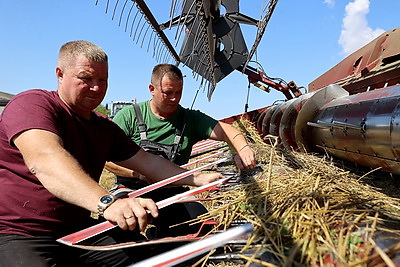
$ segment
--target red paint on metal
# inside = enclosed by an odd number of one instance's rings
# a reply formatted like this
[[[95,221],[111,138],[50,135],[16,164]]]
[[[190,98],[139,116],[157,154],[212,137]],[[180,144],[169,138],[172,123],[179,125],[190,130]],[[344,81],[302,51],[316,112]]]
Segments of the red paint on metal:
[[[352,94],[358,93],[383,87],[393,85],[400,82],[400,27],[386,32],[365,46],[348,56],[342,61],[313,81],[308,86],[308,90],[311,92],[319,89],[332,83],[337,83]]]
[[[263,112],[264,110],[268,108],[269,107],[265,107],[257,109],[248,112],[236,115],[222,119],[219,121],[231,124],[235,122],[236,121],[238,121],[243,118],[253,122],[255,122]]]
[[[288,100],[298,96],[303,95],[302,94],[297,86],[294,81],[291,81],[285,85],[281,83],[277,83],[267,78],[267,77],[264,72],[259,71],[254,68],[247,66],[244,70],[242,66],[237,68],[237,70],[247,75],[250,83],[256,83],[261,82],[270,87],[274,89],[283,93]]]
[[[72,245],[87,239],[95,235],[116,227],[117,225],[107,221],[87,228],[63,237],[57,240],[58,242],[69,245]],[[185,198],[191,196],[210,190],[223,183],[230,179],[232,177],[226,177],[228,178],[221,179],[209,184],[193,189],[163,200],[156,203],[159,209],[165,207]],[[158,187],[154,187],[153,184],[147,187],[132,192],[127,195],[130,197],[135,197],[139,196],[156,188],[160,188],[160,184],[165,181],[158,182]],[[182,174],[186,174],[195,170],[188,171]],[[205,165],[200,168],[204,169],[203,167],[207,165]],[[183,176],[187,177],[188,175]],[[170,179],[174,177],[168,178]]]

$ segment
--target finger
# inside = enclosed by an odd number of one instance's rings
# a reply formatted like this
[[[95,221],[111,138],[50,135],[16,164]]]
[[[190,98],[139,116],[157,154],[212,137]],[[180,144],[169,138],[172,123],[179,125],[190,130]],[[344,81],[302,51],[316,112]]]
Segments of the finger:
[[[116,221],[119,227],[124,230],[130,229],[133,223],[136,227],[136,218],[134,217],[129,218],[130,222],[128,222],[124,215],[121,215],[120,217],[119,215]],[[133,222],[132,220],[133,218]]]
[[[252,170],[253,169],[256,167],[256,161],[254,155],[251,155],[249,158],[250,163],[249,166]]]
[[[240,154],[239,154],[242,161],[243,165],[245,169],[251,169],[255,168],[255,159],[253,151],[249,148],[248,150],[244,151]]]
[[[254,160],[250,159],[249,162],[251,162],[247,165],[247,169],[254,169],[256,165]]]
[[[130,218],[134,217],[134,214],[130,214],[128,215],[124,214],[124,218],[126,219],[130,219]]]
[[[253,170],[256,166],[256,162],[254,158],[253,157],[251,167]]]
[[[207,184],[215,181],[223,177],[222,176],[220,173],[212,173],[210,174],[205,174],[207,175],[207,179],[206,180]]]
[[[140,199],[140,203],[142,207],[144,207],[147,211],[148,214],[152,216],[150,217],[157,218],[159,214],[159,213],[157,205],[155,204],[153,200],[149,199]]]
[[[250,158],[248,157],[243,157],[243,160],[242,161],[245,168],[246,169],[251,169],[252,163]]]
[[[237,154],[234,158],[235,164],[240,170],[244,169],[244,166],[240,156],[238,155]]]
[[[155,217],[158,217],[158,209],[156,205],[153,200],[150,199],[136,198],[131,207],[136,217],[138,226],[141,231],[144,231],[148,223],[149,215],[150,214]]]
[[[126,223],[129,230],[132,231],[136,228],[137,224],[137,218],[133,215],[131,216],[126,218],[125,216],[125,219]]]
[[[220,173],[216,173],[214,174],[215,176],[214,181],[219,179],[223,178],[223,175]]]
[[[144,231],[145,230],[148,223],[148,221],[147,219],[148,215],[146,211],[143,207],[138,204],[135,204],[132,209],[136,217],[134,218],[136,219],[135,222],[140,231]],[[128,218],[127,222],[131,222],[128,220],[131,220],[133,217],[129,219]]]

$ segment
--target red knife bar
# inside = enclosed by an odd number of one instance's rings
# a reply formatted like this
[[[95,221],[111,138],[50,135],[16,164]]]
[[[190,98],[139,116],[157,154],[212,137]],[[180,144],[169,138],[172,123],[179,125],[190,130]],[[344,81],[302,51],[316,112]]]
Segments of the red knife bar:
[[[193,145],[192,149],[196,149],[207,144],[219,142],[222,142],[220,141],[209,139],[206,140],[200,141]]]
[[[75,244],[111,229],[117,227],[117,225],[108,221],[106,221],[93,226],[71,234],[58,239],[56,240],[59,242],[70,246],[74,246]],[[216,181],[203,186],[199,187],[193,189],[171,197],[163,200],[156,203],[157,207],[160,209],[175,203],[184,199],[188,197],[193,196],[200,193],[211,190],[224,183],[234,176],[230,176]]]
[[[170,184],[209,167],[220,163],[226,161],[231,157],[229,156],[199,167],[174,176],[169,178],[150,185],[146,187],[139,189],[128,194],[129,197],[137,197],[144,194],[166,185]],[[87,237],[83,239],[79,237],[80,241],[75,241],[75,244],[97,234],[104,232],[110,229],[106,221],[99,224],[66,236],[56,241],[63,243],[64,238],[70,237],[71,238],[75,238],[75,235],[79,236],[81,232],[84,231],[87,233]],[[219,151],[209,156],[209,158],[219,155]],[[181,167],[187,167],[185,166],[191,163],[186,164]],[[110,224],[112,224],[108,222]]]
[[[181,165],[182,168],[186,168],[196,164],[204,161],[208,159],[216,157],[223,154],[224,153],[228,151],[228,149],[224,149],[224,150],[219,151],[213,154],[209,155],[205,157],[200,158],[196,160],[194,160],[183,165]]]
[[[212,141],[214,142],[209,142],[198,146],[198,147],[192,149],[191,155],[195,154],[201,151],[203,151],[212,147],[218,146],[219,145],[223,143],[222,141]]]
[[[174,266],[178,264],[200,255],[217,247],[219,247],[227,243],[232,240],[237,239],[253,231],[254,230],[250,222],[243,225],[232,228],[222,233],[211,236],[206,238],[177,248],[150,258],[129,266],[130,267],[146,267],[151,266],[156,267],[160,266],[161,267]]]
[[[215,221],[211,220],[205,220],[201,225],[198,232],[190,234],[178,236],[161,238],[148,240],[144,241],[132,241],[114,244],[106,245],[88,245],[74,244],[73,247],[89,250],[103,251],[107,251],[120,249],[127,248],[152,245],[158,245],[166,243],[186,242],[190,242],[199,240],[204,237],[201,235],[203,227],[206,225],[211,225],[216,226],[219,224]]]
[[[134,191],[129,193],[128,196],[131,197],[136,197],[144,194],[172,183],[182,179],[188,176],[198,172],[212,166],[226,161],[232,157],[230,156],[226,157],[218,160],[204,165],[199,167],[192,170],[189,170],[180,174],[171,177],[145,187]]]

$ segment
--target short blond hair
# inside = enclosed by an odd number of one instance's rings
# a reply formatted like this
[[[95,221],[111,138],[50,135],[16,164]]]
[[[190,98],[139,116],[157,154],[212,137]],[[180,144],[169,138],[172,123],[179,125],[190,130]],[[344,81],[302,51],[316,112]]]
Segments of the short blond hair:
[[[86,58],[91,61],[98,62],[108,62],[108,57],[101,47],[88,41],[79,40],[75,41],[68,42],[61,46],[59,53],[58,61],[58,65],[63,68],[69,68],[73,63],[77,57],[82,56]]]

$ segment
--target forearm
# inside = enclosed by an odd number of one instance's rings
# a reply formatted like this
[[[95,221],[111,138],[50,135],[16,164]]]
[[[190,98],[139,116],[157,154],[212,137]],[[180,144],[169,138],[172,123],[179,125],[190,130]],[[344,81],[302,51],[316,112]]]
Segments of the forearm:
[[[224,141],[232,148],[238,153],[248,145],[244,135],[238,130],[234,127],[229,124],[225,123],[219,122],[215,128],[211,136],[212,139],[221,140],[219,141]]]
[[[182,172],[186,171],[186,170],[157,155],[155,155],[148,153],[141,149],[137,154],[130,159],[125,161],[117,162],[113,165],[119,166],[116,169],[119,167],[122,169],[130,170],[131,168],[135,168],[135,170],[145,176],[149,180],[154,183],[175,175]]]
[[[93,212],[97,212],[98,203],[101,197],[109,193],[96,182],[96,181],[86,174],[74,157],[63,148],[62,140],[55,134],[47,131],[34,129],[26,131],[13,138],[15,144],[21,153],[29,170],[36,176],[46,189],[57,197],[67,202],[81,207]],[[122,199],[118,199],[107,208],[104,213],[104,218],[119,225],[123,229],[127,229],[134,230],[138,224],[140,230],[144,231],[148,221],[148,210],[154,218],[158,216],[158,212],[156,204],[151,199],[135,198],[126,198]],[[42,203],[46,205],[49,203]]]
[[[20,135],[14,142],[22,154],[26,164],[32,174],[36,176],[46,189],[59,198],[72,204],[77,205],[91,211],[97,211],[97,202],[101,196],[107,194],[107,191],[100,187],[98,183],[86,174],[79,164],[61,145],[54,134],[48,132],[44,133],[39,130],[30,130]]]
[[[229,124],[220,122],[214,127],[214,129],[210,137],[211,138],[217,140],[221,140],[227,142],[229,146],[235,150],[237,154],[234,158],[236,166],[240,169],[253,169],[255,166],[255,158],[254,151],[250,147],[247,142],[244,135],[238,130]]]
[[[106,162],[105,167],[106,169],[116,175],[124,177],[135,177],[138,175],[133,170],[123,167],[112,162]]]
[[[118,165],[134,169],[145,176],[150,182],[154,183],[187,171],[187,170],[182,168],[175,164],[157,155],[154,155],[145,151],[141,149],[138,153],[126,161],[118,162]],[[206,184],[215,180],[221,177],[221,175],[217,173],[207,174],[196,173],[180,180],[172,184],[175,185],[183,185],[200,186]]]
[[[93,212],[97,212],[97,204],[101,196],[107,194],[107,191],[100,187],[99,184],[85,173],[77,162],[65,152],[66,153],[58,153],[58,155],[41,155],[41,161],[27,161],[27,165],[30,166],[30,169],[44,186],[48,190],[57,197],[65,201],[89,210]]]

